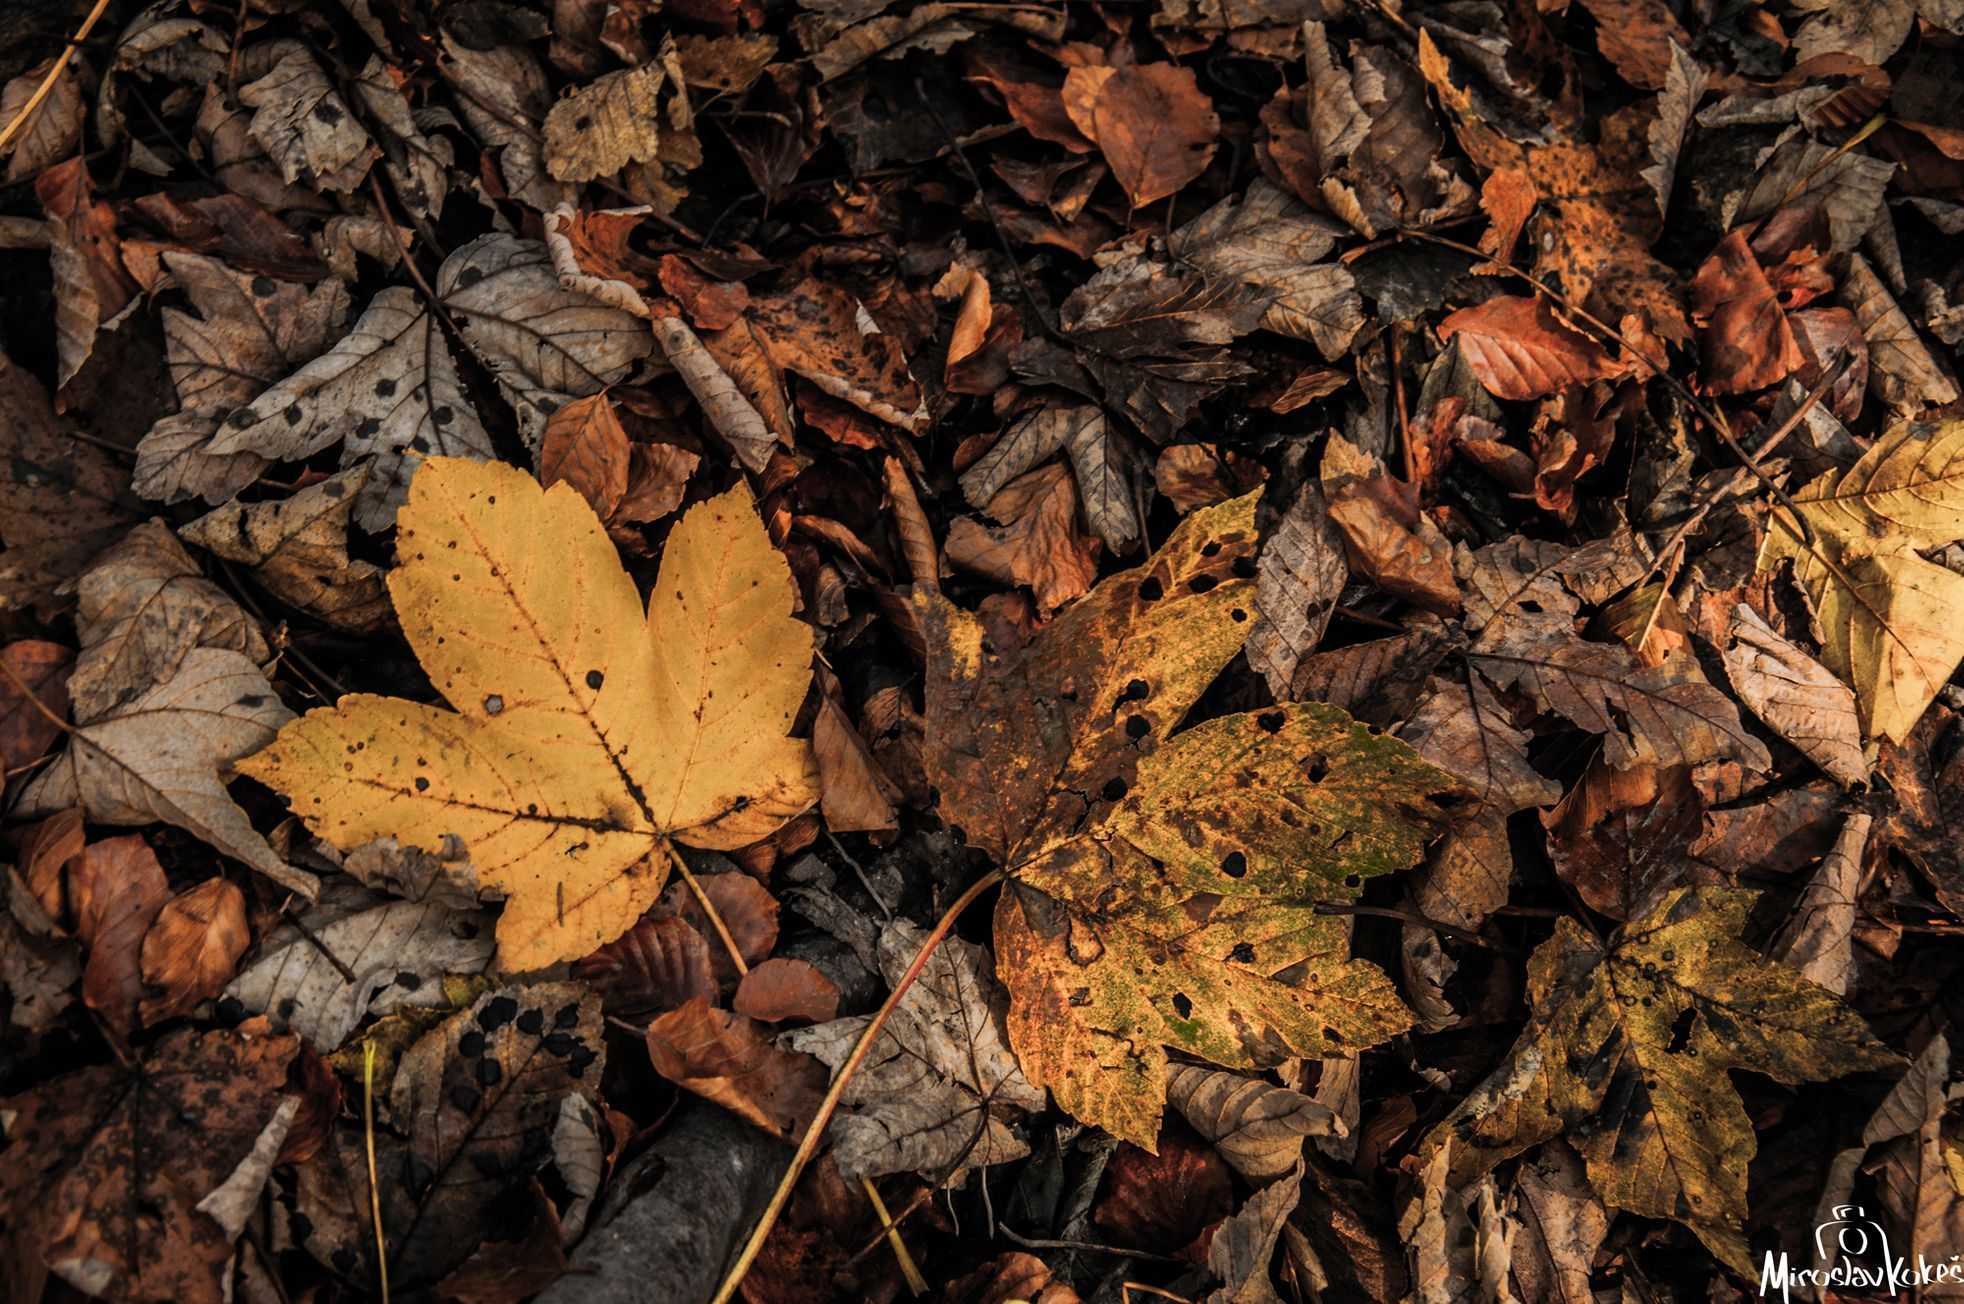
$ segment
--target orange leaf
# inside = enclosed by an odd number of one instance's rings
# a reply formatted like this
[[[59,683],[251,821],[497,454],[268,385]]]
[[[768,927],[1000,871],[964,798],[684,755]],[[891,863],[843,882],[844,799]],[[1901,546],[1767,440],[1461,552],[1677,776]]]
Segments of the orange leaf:
[[[1463,356],[1484,388],[1498,398],[1519,400],[1538,398],[1612,375],[1615,369],[1601,347],[1560,322],[1543,299],[1536,297],[1499,297],[1474,307],[1458,310],[1439,324],[1438,333],[1442,343],[1458,335]]]
[[[1091,131],[1115,177],[1136,208],[1172,194],[1199,176],[1213,158],[1221,123],[1210,99],[1200,89],[1193,71],[1170,62],[1122,68],[1109,75],[1091,108]],[[1066,80],[1066,106],[1071,107],[1071,81],[1089,70],[1075,69]]]
[[[540,481],[548,487],[564,480],[587,500],[601,520],[609,519],[624,497],[629,485],[630,444],[612,404],[604,392],[569,402],[550,417],[545,432],[540,465]]]

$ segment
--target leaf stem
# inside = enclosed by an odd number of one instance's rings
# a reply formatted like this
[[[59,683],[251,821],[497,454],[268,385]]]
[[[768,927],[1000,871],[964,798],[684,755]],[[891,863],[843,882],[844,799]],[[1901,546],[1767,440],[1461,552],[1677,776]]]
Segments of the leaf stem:
[[[371,1213],[376,1243],[378,1272],[381,1297],[384,1304],[390,1301],[390,1291],[377,1172],[374,1131],[373,1090],[375,1048],[373,1040],[363,1040],[363,1108],[367,1171],[370,1183]]]
[[[930,955],[949,932],[958,917],[988,890],[1006,880],[1004,871],[995,868],[977,880],[952,903],[922,943],[914,959],[862,1033],[839,1070],[804,1133],[781,1180],[761,1218],[709,1303],[728,1304],[759,1252],[785,1206],[800,1175],[817,1150],[830,1119],[855,1072],[880,1035],[898,1003],[921,974]]]
[[[691,891],[720,938],[740,976],[748,975],[749,969],[729,929],[698,880],[667,839],[662,838],[660,844],[672,867]]]

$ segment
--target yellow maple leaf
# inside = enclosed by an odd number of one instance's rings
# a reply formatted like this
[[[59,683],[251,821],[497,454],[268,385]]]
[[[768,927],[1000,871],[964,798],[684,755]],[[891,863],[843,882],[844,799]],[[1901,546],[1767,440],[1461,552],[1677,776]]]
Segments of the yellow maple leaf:
[[[1867,736],[1902,741],[1964,658],[1964,577],[1917,554],[1964,539],[1964,420],[1937,424],[1905,423],[1885,432],[1850,468],[1823,474],[1792,496],[1814,538],[1808,543],[1785,508],[1774,511],[1759,559],[1762,570],[1788,558],[1815,606],[1823,634],[1822,661],[1856,691],[1861,724]]]
[[[498,926],[499,965],[520,972],[579,957],[618,936],[657,898],[673,853],[670,841],[723,850],[759,839],[815,801],[816,777],[808,742],[786,736],[808,686],[811,636],[793,616],[790,571],[770,543],[744,485],[691,509],[670,534],[646,610],[589,504],[565,483],[547,489],[513,466],[431,458],[418,473],[398,520],[398,564],[388,583],[406,638],[451,709],[354,693],[287,726],[270,746],[237,767],[282,793],[311,830],[344,851],[385,835],[427,851],[461,838],[484,883],[508,898]]]

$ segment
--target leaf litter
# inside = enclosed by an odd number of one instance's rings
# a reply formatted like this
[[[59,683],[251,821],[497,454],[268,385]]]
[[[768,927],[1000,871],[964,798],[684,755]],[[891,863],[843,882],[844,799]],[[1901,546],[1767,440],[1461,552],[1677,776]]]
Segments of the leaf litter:
[[[1958,11],[1945,3],[1226,5],[1103,6],[458,0],[442,5],[36,3],[0,21],[0,759],[0,1019],[0,1293],[11,1299],[609,1301],[659,1280],[679,1298],[1042,1300],[1546,1300],[1747,1290],[1767,1253],[1827,1267],[1806,1233],[1858,1205],[1898,1248],[1941,1260],[1964,1219],[1950,1020],[1959,963],[1964,530]]]

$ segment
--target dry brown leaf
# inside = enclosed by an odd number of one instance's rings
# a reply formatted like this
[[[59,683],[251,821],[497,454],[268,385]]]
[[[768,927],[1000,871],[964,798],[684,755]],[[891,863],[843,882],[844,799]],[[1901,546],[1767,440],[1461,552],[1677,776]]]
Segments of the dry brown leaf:
[[[1265,678],[1277,700],[1291,700],[1295,676],[1305,658],[1315,650],[1329,624],[1350,573],[1345,560],[1345,537],[1336,529],[1317,486],[1306,482],[1264,545],[1258,562],[1254,621],[1245,650],[1250,667]]]
[[[1557,319],[1545,300],[1538,296],[1492,298],[1480,306],[1458,310],[1439,323],[1438,332],[1442,342],[1457,337],[1462,354],[1487,391],[1498,398],[1520,400],[1544,397],[1609,376],[1615,371],[1601,348]]]
[[[1167,1099],[1205,1139],[1209,1140],[1236,1172],[1258,1187],[1284,1177],[1302,1160],[1305,1137],[1346,1134],[1344,1121],[1317,1100],[1259,1078],[1192,1065],[1181,1065],[1171,1068],[1167,1081]]]
[[[785,957],[776,957],[765,961],[744,975],[733,997],[732,1007],[736,1013],[767,1023],[800,1022],[819,1023],[836,1018],[840,993],[838,987],[820,971],[806,961]]]
[[[88,951],[82,982],[82,1000],[127,1040],[136,1030],[144,994],[141,952],[146,935],[171,895],[164,873],[150,847],[140,836],[129,835],[92,844],[67,864],[66,879],[78,936]]]
[[[612,402],[604,392],[574,400],[552,414],[547,423],[540,458],[540,482],[548,487],[563,481],[571,485],[590,505],[603,522],[610,520],[629,489],[631,447]]]
[[[1731,681],[1742,702],[1772,728],[1845,786],[1866,783],[1868,768],[1854,693],[1817,661],[1772,629],[1748,605],[1736,605],[1731,628],[1732,646],[1724,652],[1724,662]]]
[[[9,673],[0,677],[0,768],[10,774],[20,771],[41,757],[62,735],[61,723],[69,717],[69,696],[66,688],[75,654],[61,645],[40,640],[26,639],[7,644],[0,652],[0,658]]]
[[[752,1125],[782,1139],[795,1139],[808,1127],[823,1095],[827,1077],[821,1064],[810,1056],[776,1048],[753,1020],[713,1008],[705,998],[699,997],[654,1019],[645,1030],[646,1043],[656,1071],[676,1085],[719,1104]]]
[[[175,895],[163,904],[143,939],[140,952],[142,981],[159,992],[143,997],[140,1014],[147,1025],[188,1013],[201,1002],[219,994],[234,974],[238,962],[251,940],[243,891],[225,878],[213,878],[185,893]]]
[[[1041,611],[1052,611],[1086,592],[1095,578],[1098,540],[1081,535],[1077,528],[1077,498],[1069,471],[1053,463],[1016,478],[988,501],[988,511],[1002,525],[989,527],[969,518],[957,518],[950,527],[944,548],[950,563],[1007,584],[1029,585]]]

